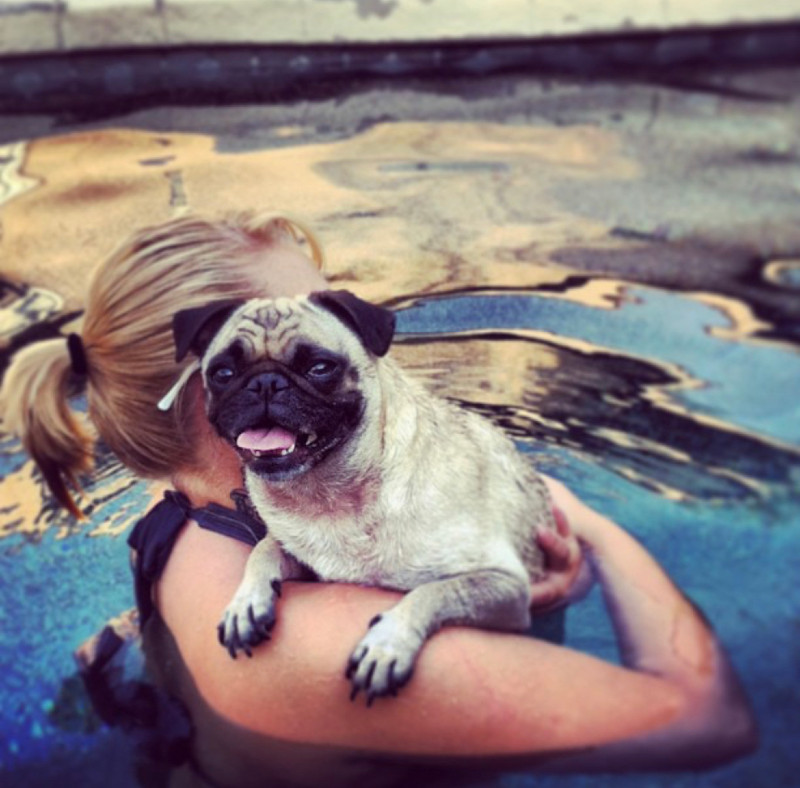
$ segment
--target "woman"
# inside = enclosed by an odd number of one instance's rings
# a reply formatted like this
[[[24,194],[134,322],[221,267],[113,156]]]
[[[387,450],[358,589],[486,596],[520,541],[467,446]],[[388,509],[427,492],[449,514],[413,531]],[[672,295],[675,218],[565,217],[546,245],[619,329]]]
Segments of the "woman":
[[[170,319],[175,312],[222,298],[292,295],[324,288],[320,248],[309,232],[286,219],[248,216],[217,222],[188,217],[140,232],[99,267],[90,286],[81,335],[41,343],[18,354],[7,373],[1,399],[7,428],[17,431],[60,502],[77,513],[66,483],[90,465],[92,441],[67,403],[76,386],[87,386],[89,418],[105,443],[135,474],[167,481],[175,492],[135,530],[138,602],[151,631],[150,648],[163,679],[190,709],[195,729],[192,756],[195,771],[216,784],[245,785],[262,783],[349,784],[369,770],[369,780],[408,779],[407,769],[467,767],[472,776],[485,769],[517,768],[567,771],[688,768],[708,767],[752,750],[757,735],[749,706],[722,650],[706,621],[627,532],[585,506],[557,481],[547,480],[561,523],[560,534],[538,536],[550,564],[549,576],[532,590],[533,609],[548,609],[574,596],[585,563],[576,536],[602,588],[620,645],[622,667],[533,638],[447,627],[425,646],[412,681],[397,698],[380,701],[370,708],[349,701],[343,667],[366,622],[396,599],[396,594],[379,589],[317,583],[286,583],[273,640],[255,649],[252,658],[233,660],[216,641],[216,624],[239,583],[253,540],[234,538],[218,523],[243,517],[231,514],[231,493],[242,485],[238,458],[206,423],[199,375],[185,381],[175,360]],[[172,409],[156,407],[168,391],[178,395]]]

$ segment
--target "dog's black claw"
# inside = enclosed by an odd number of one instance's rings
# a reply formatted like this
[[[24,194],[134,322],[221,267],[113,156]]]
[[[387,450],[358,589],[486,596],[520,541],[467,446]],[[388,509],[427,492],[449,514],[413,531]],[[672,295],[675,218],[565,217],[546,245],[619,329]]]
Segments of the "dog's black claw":
[[[252,606],[248,606],[248,617],[251,627],[254,632],[259,633],[260,627],[258,622],[255,617]]]
[[[282,585],[281,581],[277,579],[273,579],[271,582],[271,586],[273,590],[277,597],[281,597],[282,589]]]
[[[234,615],[232,619],[232,624],[230,634],[226,641],[226,645],[230,656],[233,660],[237,658],[237,649],[241,642],[240,639],[238,629],[238,616]]]
[[[367,696],[366,703],[366,707],[369,708],[371,707],[374,701],[378,694],[370,692]]]
[[[376,663],[372,662],[370,666],[364,682],[364,686],[365,690],[366,690],[371,688],[372,680],[376,667]]]
[[[413,675],[414,671],[413,666],[405,675],[401,677],[401,678],[397,684],[397,688],[398,690],[406,685],[411,679]]]
[[[382,618],[382,614],[376,614],[370,621],[368,625],[368,628],[370,628],[377,624]]]
[[[260,624],[254,631],[254,637],[256,637],[259,643],[265,640],[270,640],[270,627],[264,624]]]
[[[360,688],[356,685],[354,685],[351,690],[350,697],[350,701],[353,702],[356,698],[359,692]]]
[[[394,673],[396,665],[396,660],[392,660],[389,666],[388,673],[388,690],[390,694],[396,697],[398,693],[398,687],[397,680]]]
[[[359,653],[351,655],[345,671],[345,678],[350,679],[353,675],[366,654],[368,648],[364,645]]]
[[[220,645],[224,646],[226,645],[225,640],[225,626],[224,622],[219,622],[217,629],[217,634],[218,640]]]
[[[360,662],[360,658],[356,658],[355,656],[351,656],[346,667],[345,674],[345,679],[351,679],[357,669]]]

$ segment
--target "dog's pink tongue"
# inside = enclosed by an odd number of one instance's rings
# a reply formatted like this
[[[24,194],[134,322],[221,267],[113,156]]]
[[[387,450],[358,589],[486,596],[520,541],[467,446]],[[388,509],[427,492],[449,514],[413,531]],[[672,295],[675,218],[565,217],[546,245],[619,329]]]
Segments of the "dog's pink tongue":
[[[296,439],[295,435],[279,427],[273,427],[269,429],[258,429],[248,430],[239,435],[237,439],[237,446],[244,449],[254,451],[272,451],[288,449],[294,446]]]

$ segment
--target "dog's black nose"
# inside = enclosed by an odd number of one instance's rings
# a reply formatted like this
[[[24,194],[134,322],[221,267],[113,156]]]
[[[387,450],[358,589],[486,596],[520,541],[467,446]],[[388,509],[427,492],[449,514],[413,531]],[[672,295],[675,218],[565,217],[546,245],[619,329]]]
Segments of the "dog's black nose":
[[[253,376],[246,384],[246,389],[262,396],[272,395],[289,387],[288,379],[282,374],[278,372],[264,372]]]

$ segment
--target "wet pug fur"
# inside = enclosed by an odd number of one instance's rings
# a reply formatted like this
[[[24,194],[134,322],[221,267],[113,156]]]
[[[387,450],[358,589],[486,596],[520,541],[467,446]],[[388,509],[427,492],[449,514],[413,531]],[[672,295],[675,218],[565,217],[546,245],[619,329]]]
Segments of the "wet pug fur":
[[[270,636],[282,580],[300,577],[309,569],[321,580],[360,583],[408,592],[396,605],[373,619],[346,666],[353,697],[363,690],[370,704],[375,697],[394,693],[410,679],[416,658],[427,638],[446,623],[505,630],[525,630],[529,625],[530,582],[542,576],[543,557],[536,544],[536,529],[555,527],[547,487],[507,437],[486,419],[430,394],[386,356],[394,330],[394,313],[362,301],[346,291],[325,291],[307,297],[214,304],[176,315],[175,331],[179,357],[193,350],[201,358],[209,422],[241,455],[248,494],[269,533],[251,552],[243,579],[220,624],[220,640],[233,654],[249,650]]]

